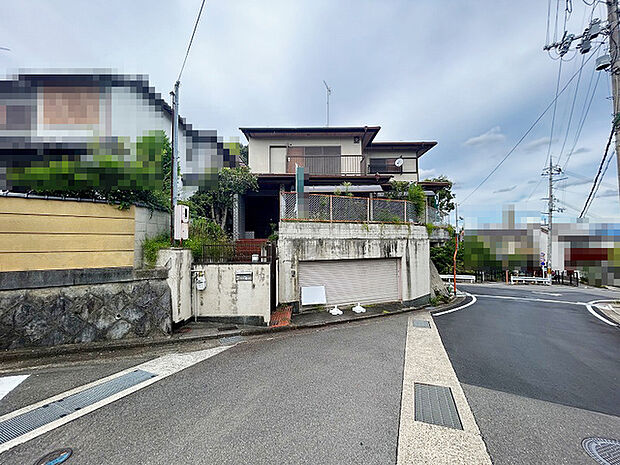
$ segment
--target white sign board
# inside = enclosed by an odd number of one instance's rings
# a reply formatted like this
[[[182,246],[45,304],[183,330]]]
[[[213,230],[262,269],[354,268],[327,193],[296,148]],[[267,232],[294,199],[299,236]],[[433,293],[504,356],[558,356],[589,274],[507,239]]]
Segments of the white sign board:
[[[326,304],[326,295],[324,286],[307,286],[301,288],[301,305],[322,305]]]

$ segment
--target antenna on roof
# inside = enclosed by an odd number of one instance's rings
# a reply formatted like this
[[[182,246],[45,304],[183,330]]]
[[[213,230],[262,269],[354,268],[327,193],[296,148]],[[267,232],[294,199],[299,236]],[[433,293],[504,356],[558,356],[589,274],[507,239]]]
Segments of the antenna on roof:
[[[326,126],[329,127],[329,98],[332,90],[328,85],[324,79],[323,82],[326,88]]]

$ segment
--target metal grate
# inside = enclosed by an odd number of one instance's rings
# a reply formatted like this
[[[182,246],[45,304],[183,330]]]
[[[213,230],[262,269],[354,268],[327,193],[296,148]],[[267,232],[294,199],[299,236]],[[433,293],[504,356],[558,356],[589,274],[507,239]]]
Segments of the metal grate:
[[[414,383],[414,400],[415,420],[456,429],[463,429],[450,388],[446,387],[419,383]]]
[[[602,438],[587,438],[582,441],[582,446],[588,455],[598,462],[601,465],[620,465],[620,441],[612,439]]]
[[[414,319],[413,321],[413,325],[414,327],[425,328],[430,328],[430,322],[425,320]]]
[[[119,377],[51,403],[7,420],[0,422],[0,444],[5,443],[74,412],[127,389],[155,376],[154,374],[141,370],[136,370]]]

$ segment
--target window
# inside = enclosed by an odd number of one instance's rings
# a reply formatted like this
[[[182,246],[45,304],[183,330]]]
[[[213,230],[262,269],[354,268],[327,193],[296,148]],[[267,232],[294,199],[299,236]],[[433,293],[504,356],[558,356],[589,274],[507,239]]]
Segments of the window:
[[[369,169],[369,174],[380,173],[401,173],[401,167],[397,167],[395,164],[396,158],[370,158]]]
[[[52,125],[59,124],[65,125],[80,124],[99,124],[99,92],[98,88],[86,87],[45,87],[44,90],[43,114],[44,124]]]

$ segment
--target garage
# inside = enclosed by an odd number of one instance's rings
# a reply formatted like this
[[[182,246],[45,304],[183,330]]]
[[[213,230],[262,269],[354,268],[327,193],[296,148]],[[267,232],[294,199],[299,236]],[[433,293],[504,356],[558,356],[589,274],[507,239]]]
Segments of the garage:
[[[401,300],[399,270],[399,259],[365,259],[357,260],[300,261],[298,270],[300,287],[315,286],[324,286],[328,304],[374,303],[396,301]]]

